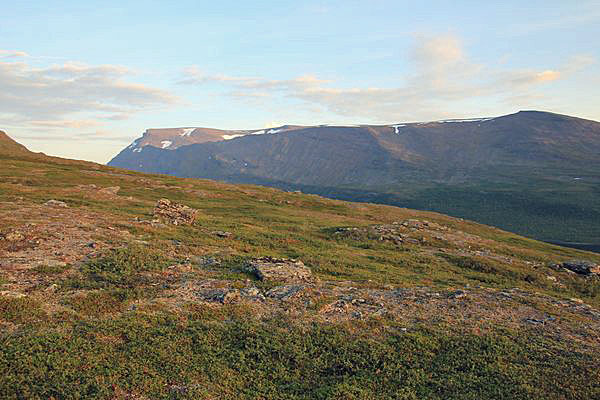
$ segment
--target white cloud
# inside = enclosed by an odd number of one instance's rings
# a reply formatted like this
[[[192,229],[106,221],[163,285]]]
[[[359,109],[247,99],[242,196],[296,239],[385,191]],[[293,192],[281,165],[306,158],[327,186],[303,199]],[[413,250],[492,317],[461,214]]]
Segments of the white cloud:
[[[594,61],[590,56],[578,56],[566,62],[564,66],[540,69],[508,69],[500,63],[493,66],[476,63],[466,53],[459,37],[449,34],[434,36],[416,35],[414,47],[409,59],[413,72],[404,77],[404,84],[397,87],[336,87],[335,82],[309,75],[283,80],[273,80],[262,78],[202,74],[196,66],[187,69],[180,83],[200,85],[215,84],[230,88],[228,93],[237,98],[261,98],[277,102],[277,96],[300,100],[313,111],[315,106],[341,116],[369,119],[373,121],[386,122],[426,119],[444,117],[449,114],[470,114],[474,111],[463,107],[465,103],[479,100],[494,99],[501,103],[516,106],[513,101],[539,98],[541,88],[579,71]]]
[[[113,65],[90,65],[72,62],[42,67],[36,67],[24,61],[0,61],[0,123],[5,124],[18,125],[22,127],[78,128],[102,125],[103,120],[124,119],[137,112],[160,108],[176,102],[176,98],[166,91],[126,80],[133,72],[125,67]],[[0,55],[22,53],[2,51]]]
[[[98,126],[101,124],[97,121],[93,120],[49,120],[43,121],[33,120],[28,122],[30,125],[35,126],[55,128],[75,128],[77,129]]]

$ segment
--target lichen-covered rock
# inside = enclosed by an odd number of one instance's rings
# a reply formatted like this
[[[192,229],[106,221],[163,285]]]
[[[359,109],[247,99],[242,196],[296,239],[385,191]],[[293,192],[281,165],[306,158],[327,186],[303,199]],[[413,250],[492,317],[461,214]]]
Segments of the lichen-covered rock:
[[[600,274],[600,265],[588,261],[580,260],[571,260],[573,261],[564,262],[558,266],[581,275]]]
[[[195,220],[197,214],[197,210],[184,205],[172,202],[168,199],[159,199],[154,210],[154,215],[156,218],[160,218],[173,225],[191,225]]]
[[[302,261],[291,259],[284,259],[268,257],[254,259],[249,262],[247,269],[250,272],[254,274],[260,279],[264,281],[280,282],[291,283],[312,281],[313,279],[310,269],[304,265]]]
[[[214,302],[224,304],[232,303],[239,299],[240,295],[239,290],[228,288],[202,288],[195,293],[198,298],[204,301],[209,302]]]
[[[281,300],[287,300],[296,297],[302,293],[306,288],[306,286],[300,285],[287,285],[283,286],[278,286],[271,289],[266,293],[266,297]]]

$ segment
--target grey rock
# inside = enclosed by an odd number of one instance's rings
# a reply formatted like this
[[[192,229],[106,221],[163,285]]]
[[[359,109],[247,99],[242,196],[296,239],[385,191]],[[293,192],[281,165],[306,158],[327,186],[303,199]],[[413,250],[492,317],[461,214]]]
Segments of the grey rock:
[[[228,238],[234,235],[230,232],[224,231],[213,231],[212,234],[222,238]]]
[[[254,274],[260,279],[264,281],[294,283],[312,281],[312,275],[310,269],[306,267],[302,261],[290,259],[281,259],[269,257],[253,259],[247,266],[247,271]]]
[[[559,266],[565,269],[576,273],[581,275],[600,274],[600,266],[592,262],[583,260],[571,260],[573,261],[564,262]]]
[[[287,300],[297,296],[303,291],[304,291],[306,287],[302,285],[287,285],[283,286],[278,286],[271,289],[266,293],[266,297],[281,300]]]
[[[190,256],[190,261],[194,264],[196,264],[202,267],[206,267],[217,266],[221,264],[221,261],[214,257],[210,256],[192,256],[191,258]]]
[[[462,298],[467,296],[467,294],[465,291],[461,290],[457,290],[449,294],[449,298],[454,299]]]
[[[196,296],[205,301],[210,302],[217,302],[222,304],[226,304],[231,303],[238,299],[240,295],[238,290],[234,289],[222,288],[207,288],[205,289],[200,289],[195,292]]]
[[[45,206],[66,208],[69,206],[64,202],[52,199],[44,203]]]

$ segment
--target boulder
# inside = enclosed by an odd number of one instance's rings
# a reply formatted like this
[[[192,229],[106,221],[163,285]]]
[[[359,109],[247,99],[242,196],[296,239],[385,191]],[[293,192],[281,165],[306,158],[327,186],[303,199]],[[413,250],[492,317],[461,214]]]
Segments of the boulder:
[[[291,259],[284,259],[268,257],[263,257],[251,260],[247,267],[248,271],[254,274],[261,280],[265,281],[290,283],[311,281],[313,278],[310,269],[304,265],[302,261]]]
[[[154,210],[154,215],[156,218],[160,218],[173,225],[191,225],[195,220],[197,214],[197,210],[184,205],[172,202],[168,199],[159,199]]]
[[[581,275],[600,274],[600,265],[587,261],[583,260],[574,260],[570,261],[564,262],[558,266]]]

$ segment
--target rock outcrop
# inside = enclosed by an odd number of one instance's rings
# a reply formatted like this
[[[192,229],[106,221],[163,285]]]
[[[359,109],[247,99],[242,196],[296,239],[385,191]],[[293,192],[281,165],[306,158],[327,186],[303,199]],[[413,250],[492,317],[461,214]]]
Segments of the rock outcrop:
[[[296,283],[303,282],[309,282],[313,280],[312,274],[309,268],[305,266],[303,262],[298,260],[267,257],[264,257],[251,260],[247,267],[248,271],[256,275],[260,280],[274,282]]]
[[[154,217],[162,219],[169,224],[178,225],[190,225],[194,223],[197,214],[197,210],[187,206],[173,202],[168,199],[163,198],[158,201],[154,210]]]
[[[564,262],[558,265],[560,267],[578,274],[583,275],[589,275],[593,274],[600,275],[600,265],[588,261],[582,260],[571,260],[573,261]]]

